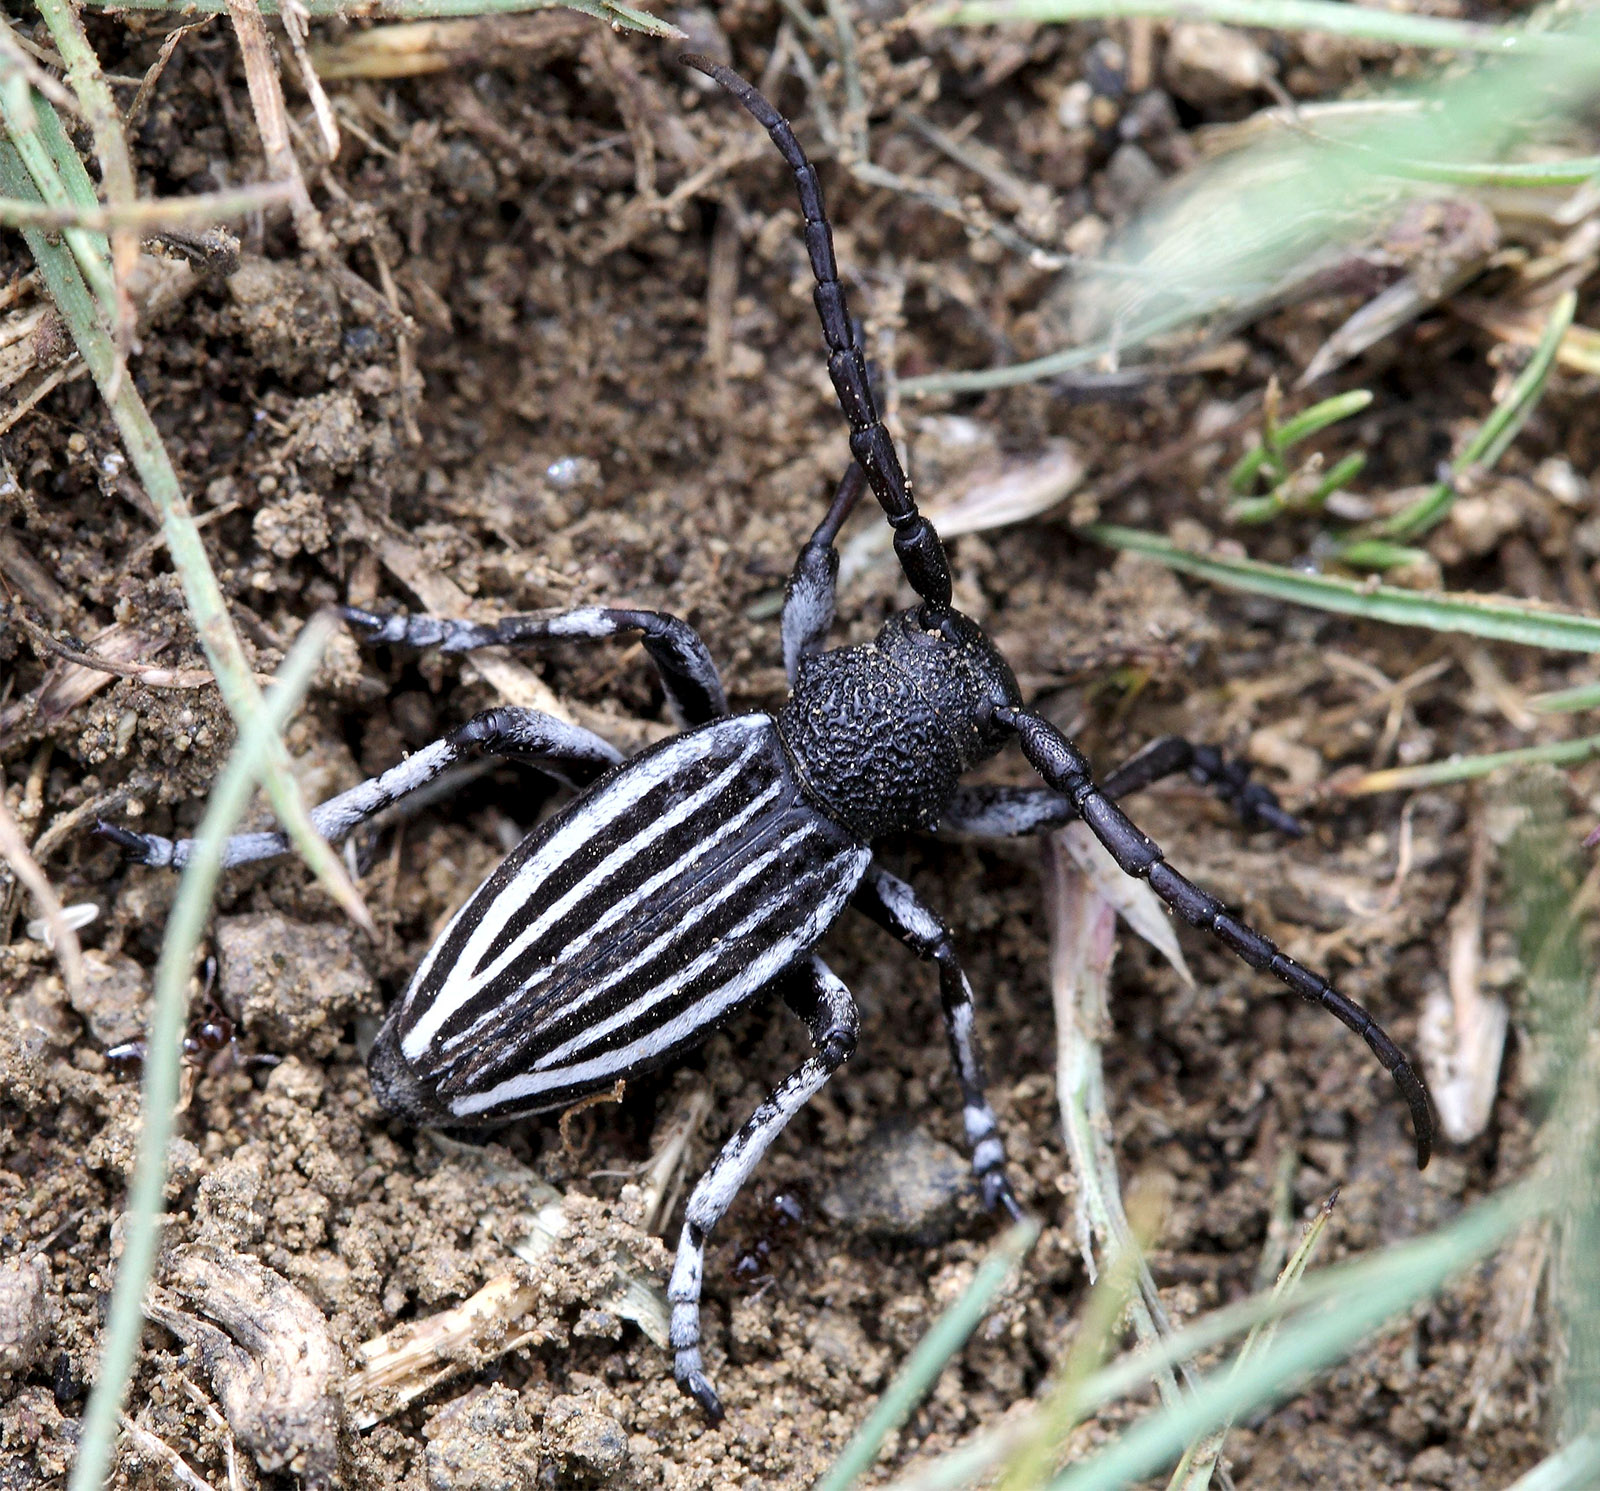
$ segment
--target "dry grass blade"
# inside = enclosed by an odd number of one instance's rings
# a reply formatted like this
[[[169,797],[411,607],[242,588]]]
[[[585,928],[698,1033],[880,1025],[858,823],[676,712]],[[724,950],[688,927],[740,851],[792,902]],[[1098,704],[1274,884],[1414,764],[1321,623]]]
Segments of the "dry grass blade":
[[[81,950],[76,934],[53,887],[29,849],[20,827],[0,796],[0,855],[11,868],[18,881],[28,889],[39,906],[49,929],[49,941],[60,963],[66,984],[76,997],[85,988],[85,974]]]
[[[460,1305],[402,1325],[360,1345],[355,1352],[357,1365],[344,1387],[353,1427],[364,1431],[400,1411],[444,1381],[520,1346],[528,1335],[515,1327],[537,1308],[542,1293],[539,1285],[511,1272],[496,1276]]]
[[[1448,918],[1447,990],[1431,990],[1419,1021],[1418,1044],[1440,1126],[1452,1143],[1469,1143],[1486,1129],[1496,1092],[1509,1021],[1507,1002],[1483,989],[1483,924],[1491,843],[1484,808],[1479,806],[1474,816],[1467,884]]]
[[[1138,1286],[1130,1302],[1130,1314],[1142,1345],[1155,1347],[1171,1328],[1124,1208],[1105,1095],[1101,1040],[1110,1023],[1107,1005],[1110,968],[1115,952],[1115,911],[1073,862],[1058,833],[1044,840],[1045,886],[1049,920],[1051,983],[1056,1021],[1058,1094],[1064,1133],[1077,1181],[1076,1220],[1078,1243],[1091,1279],[1098,1275],[1102,1259],[1115,1260],[1127,1253],[1137,1259],[1134,1277]],[[1166,1403],[1178,1402],[1179,1386],[1170,1368],[1163,1368],[1156,1380]]]
[[[38,229],[23,230],[51,296],[106,401],[132,463],[161,518],[162,530],[198,634],[233,719],[244,729],[260,715],[263,701],[163,440],[133,382],[115,375],[120,362],[103,326],[79,260]],[[339,860],[312,825],[293,778],[286,749],[276,735],[265,743],[266,765],[262,780],[274,809],[302,856],[338,904],[375,940],[376,930],[361,898]],[[22,199],[46,195],[55,202],[69,197],[52,158],[24,157],[15,149],[18,103],[0,86],[0,103],[13,144],[0,143],[0,190]],[[39,120],[48,120],[60,132],[59,122],[41,98]],[[69,159],[87,190],[87,176],[75,153]]]
[[[251,103],[271,176],[289,186],[291,211],[301,243],[312,252],[324,256],[334,245],[313,205],[293,149],[281,80],[269,37],[256,0],[227,0],[227,9],[239,43]]]
[[[1337,1190],[1329,1195],[1303,1230],[1301,1238],[1279,1274],[1271,1296],[1274,1302],[1287,1304],[1294,1293],[1326,1228],[1338,1199]],[[1187,1450],[1169,1483],[1169,1491],[1206,1491],[1218,1466],[1232,1420],[1228,1421]],[[1241,1372],[1256,1353],[1270,1344],[1280,1323],[1275,1319],[1252,1328],[1234,1362],[1233,1374]]]
[[[616,28],[674,40],[686,39],[686,33],[671,23],[614,0],[303,0],[303,7],[308,16],[358,20],[409,20],[526,13],[561,8],[587,15]],[[187,15],[229,13],[231,0],[88,0],[89,5],[109,10],[153,10]],[[262,0],[258,9],[264,16],[281,14],[281,0]]]
[[[1195,980],[1185,961],[1173,918],[1148,884],[1126,874],[1092,832],[1082,823],[1070,823],[1061,830],[1055,841],[1073,860],[1094,891],[1115,910],[1127,926],[1163,956],[1189,989],[1195,988]]]
[[[76,228],[99,232],[114,232],[122,228],[148,234],[168,228],[201,227],[243,217],[260,210],[288,202],[293,194],[291,184],[274,182],[182,197],[148,199],[116,205],[87,207],[71,206],[53,207],[20,199],[0,199],[0,226],[54,230]]]

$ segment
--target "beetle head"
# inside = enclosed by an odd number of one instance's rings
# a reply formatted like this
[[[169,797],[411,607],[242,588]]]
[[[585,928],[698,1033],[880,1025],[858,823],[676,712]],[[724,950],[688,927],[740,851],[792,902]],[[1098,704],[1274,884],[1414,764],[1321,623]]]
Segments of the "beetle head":
[[[931,705],[961,753],[965,767],[971,767],[995,754],[1010,740],[1010,733],[993,721],[992,712],[997,705],[1020,706],[1022,697],[1010,666],[974,620],[951,608],[944,609],[930,625],[919,605],[888,618],[876,642],[880,650],[913,678],[919,691]]]

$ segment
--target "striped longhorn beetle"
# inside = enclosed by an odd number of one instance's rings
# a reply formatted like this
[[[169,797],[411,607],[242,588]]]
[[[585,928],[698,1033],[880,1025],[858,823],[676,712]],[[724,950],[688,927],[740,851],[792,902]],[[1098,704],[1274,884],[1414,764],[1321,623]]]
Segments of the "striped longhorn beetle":
[[[818,179],[784,117],[745,79],[706,58],[681,59],[720,84],[766,129],[796,178],[831,379],[850,429],[851,466],[787,581],[780,640],[792,693],[778,713],[731,714],[707,647],[683,620],[661,612],[597,607],[478,623],[344,610],[346,619],[369,643],[457,651],[638,634],[684,731],[627,760],[598,735],[528,708],[492,708],[388,771],[314,808],[311,819],[334,840],[475,753],[529,762],[569,782],[580,794],[525,837],[451,920],[384,1021],[368,1059],[373,1088],[384,1107],[420,1125],[490,1125],[555,1109],[675,1060],[752,1002],[779,994],[809,1028],[814,1050],[723,1147],[690,1196],[669,1287],[675,1380],[715,1419],[724,1411],[701,1360],[700,1302],[705,1241],[778,1133],[854,1051],[859,1017],[849,991],[814,951],[830,924],[853,905],[936,966],[972,1163],[985,1203],[1018,1214],[974,1036],[972,994],[947,928],[907,884],[874,863],[871,843],[888,833],[935,828],[997,837],[1035,833],[1081,818],[1127,874],[1144,879],[1173,912],[1347,1024],[1392,1075],[1412,1114],[1419,1168],[1428,1161],[1434,1130],[1426,1089],[1404,1054],[1367,1013],[1175,870],[1116,800],[1182,770],[1229,801],[1249,824],[1300,832],[1273,794],[1213,751],[1172,736],[1154,742],[1097,786],[1082,751],[1023,701],[1010,667],[975,622],[953,609],[951,576],[939,535],[917,507],[876,403],[838,273]],[[867,485],[883,508],[916,605],[891,617],[870,645],[822,650],[835,611],[836,536]],[[961,776],[1016,739],[1044,787],[960,787]],[[101,826],[143,864],[182,866],[192,844]],[[252,833],[230,839],[224,862],[235,866],[288,851],[281,833]]]

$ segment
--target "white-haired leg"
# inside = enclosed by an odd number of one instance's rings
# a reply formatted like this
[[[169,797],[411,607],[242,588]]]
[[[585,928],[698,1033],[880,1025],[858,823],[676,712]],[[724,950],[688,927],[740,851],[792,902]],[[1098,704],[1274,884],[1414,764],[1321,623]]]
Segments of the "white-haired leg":
[[[783,998],[808,1025],[816,1053],[778,1086],[719,1153],[690,1196],[667,1296],[672,1307],[670,1336],[676,1381],[717,1421],[723,1417],[722,1403],[706,1376],[700,1346],[700,1303],[706,1241],[777,1135],[855,1050],[859,1014],[847,988],[819,958],[813,956],[784,980]]]
[[[466,653],[491,646],[524,647],[565,640],[599,640],[636,632],[659,674],[671,712],[685,725],[700,725],[727,715],[728,707],[719,674],[705,644],[687,623],[668,613],[622,608],[593,607],[506,617],[490,624],[405,614],[383,616],[346,606],[341,614],[367,643]]]
[[[482,754],[528,762],[575,787],[582,787],[623,759],[617,749],[592,732],[531,709],[507,706],[487,710],[389,770],[310,809],[312,826],[327,840],[337,842],[367,820],[429,784],[473,755]],[[171,840],[101,822],[97,832],[121,846],[134,861],[151,866],[182,868],[192,854],[194,839]],[[290,842],[280,831],[235,835],[226,842],[222,863],[227,868],[288,853]]]
[[[971,987],[961,967],[949,930],[938,916],[924,905],[910,885],[874,864],[869,866],[852,903],[923,958],[936,962],[939,971],[942,1005],[953,1062],[963,1101],[964,1125],[973,1167],[986,1207],[1002,1206],[1014,1218],[1023,1215],[1004,1172],[1005,1154],[995,1117],[985,1094],[985,1077],[974,1028],[974,1007]]]

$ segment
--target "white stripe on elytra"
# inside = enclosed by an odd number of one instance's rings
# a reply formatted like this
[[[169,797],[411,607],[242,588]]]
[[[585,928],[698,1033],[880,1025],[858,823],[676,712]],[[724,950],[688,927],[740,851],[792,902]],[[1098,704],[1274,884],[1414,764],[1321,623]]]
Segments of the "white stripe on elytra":
[[[735,836],[783,795],[787,783],[779,779],[708,837],[616,902],[574,939],[563,946],[552,961],[531,971],[526,981],[508,999],[497,1002],[464,1029],[443,1041],[441,1051],[452,1052],[481,1034],[484,1027],[517,1013],[510,1008],[513,999],[519,1008],[559,974],[572,967],[600,936],[647,901],[664,885],[688,871],[729,838]],[[623,862],[637,857],[642,840],[634,840],[614,853],[541,919],[535,930],[541,936],[557,914],[564,914],[580,894]],[[506,964],[502,958],[491,971],[473,980],[475,994]],[[518,949],[531,943],[534,935],[519,939]],[[725,779],[719,777],[713,788],[725,785]],[[673,814],[674,823],[687,814]],[[693,801],[698,806],[703,799],[699,794]]]
[[[772,724],[766,715],[737,716],[701,733],[687,736],[673,748],[635,763],[619,774],[599,797],[578,803],[571,819],[525,863],[482,911],[482,917],[456,959],[455,968],[471,968],[495,941],[512,915],[536,896],[541,881],[595,835],[595,821],[616,817],[688,765],[726,746],[729,735],[746,736],[737,765],[749,759]],[[448,979],[402,1040],[401,1050],[408,1061],[419,1061],[441,1026],[477,988],[477,981]],[[407,1004],[422,986],[420,970],[407,995]],[[435,959],[431,952],[424,966],[429,968]],[[477,894],[466,903],[472,908]]]
[[[840,910],[870,859],[870,850],[861,848],[836,857],[824,869],[835,874],[835,888],[791,934],[761,954],[737,974],[668,1021],[628,1045],[583,1062],[547,1070],[532,1071],[514,1076],[483,1092],[464,1095],[451,1103],[451,1112],[464,1117],[556,1089],[585,1084],[603,1085],[609,1076],[631,1071],[648,1058],[688,1040],[697,1031],[706,1030],[751,992],[772,981],[803,947],[813,944]]]
[[[492,965],[468,975],[477,989],[486,985],[532,947],[579,902],[619,869],[638,860],[652,844],[716,798],[741,775],[757,748],[755,742],[693,795],[689,795],[626,842],[619,845],[546,910],[500,953]],[[719,826],[710,837],[701,841],[686,859],[674,862],[678,870],[692,864],[698,857],[741,827],[748,813]],[[758,801],[764,803],[782,792],[784,784],[779,780]],[[569,950],[563,950],[561,961],[565,961]],[[464,954],[459,966],[468,964]],[[637,901],[635,892],[627,900]]]
[[[662,933],[619,967],[583,989],[562,1010],[563,1019],[593,1003],[601,995],[655,959],[750,882],[758,878],[785,853],[817,832],[817,820],[808,817],[762,854],[753,859],[711,895],[691,907]],[[769,913],[765,904],[745,922],[718,937],[712,948],[663,983],[653,984],[639,997],[540,1057],[536,1065],[541,1068],[559,1062],[636,1017],[641,1010],[673,995],[687,980],[722,955],[725,943],[743,935]]]

